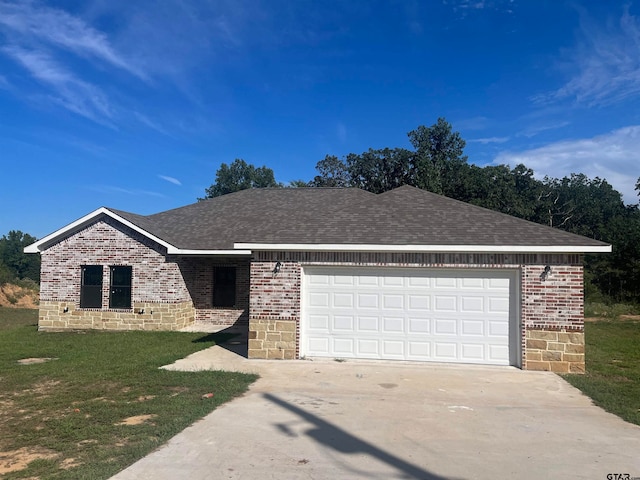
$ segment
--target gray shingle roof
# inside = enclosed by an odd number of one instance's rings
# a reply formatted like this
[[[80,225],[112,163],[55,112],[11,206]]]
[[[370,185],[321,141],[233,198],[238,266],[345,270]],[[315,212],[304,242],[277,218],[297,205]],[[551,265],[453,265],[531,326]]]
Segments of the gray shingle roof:
[[[527,221],[408,186],[404,186],[378,195],[352,188],[332,188],[250,189],[206,200],[183,207],[147,216],[109,209],[113,212],[155,236],[180,249],[189,250],[222,250],[233,249],[235,243],[292,244],[410,245],[461,246],[542,246],[600,247],[608,244]]]

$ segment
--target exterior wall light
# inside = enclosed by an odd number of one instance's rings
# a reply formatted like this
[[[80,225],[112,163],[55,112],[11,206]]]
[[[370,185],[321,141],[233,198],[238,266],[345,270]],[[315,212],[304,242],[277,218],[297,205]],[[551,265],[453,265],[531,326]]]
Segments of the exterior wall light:
[[[546,265],[544,268],[544,269],[540,276],[541,280],[544,281],[549,277],[551,276],[552,272],[550,265]]]
[[[272,272],[275,276],[276,275],[280,272],[282,265],[280,261],[277,261],[274,268],[273,268]]]

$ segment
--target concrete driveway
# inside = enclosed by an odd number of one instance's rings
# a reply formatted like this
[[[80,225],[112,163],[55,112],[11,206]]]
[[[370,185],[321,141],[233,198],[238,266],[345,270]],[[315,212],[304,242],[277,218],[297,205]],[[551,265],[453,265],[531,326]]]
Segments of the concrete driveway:
[[[590,400],[553,373],[527,372],[513,368],[332,360],[270,361],[248,360],[218,345],[164,368],[183,370],[216,369],[257,373],[262,376],[243,397],[228,403],[173,438],[169,443],[112,478],[119,480],[142,479],[341,479],[345,478],[382,479],[513,479],[568,478],[607,479],[608,474],[624,473],[640,478],[640,429],[592,405]]]

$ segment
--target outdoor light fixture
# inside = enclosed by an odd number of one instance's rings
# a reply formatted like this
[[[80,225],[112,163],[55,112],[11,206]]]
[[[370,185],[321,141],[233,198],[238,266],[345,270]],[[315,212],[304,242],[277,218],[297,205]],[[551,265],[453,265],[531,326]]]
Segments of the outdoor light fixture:
[[[552,271],[550,265],[546,265],[540,277],[542,281],[546,280],[550,275],[551,277]]]
[[[140,314],[144,314],[144,308],[140,308],[138,312]]]
[[[280,261],[277,261],[273,270],[272,271],[273,274],[276,275],[280,272],[282,265]]]
[[[68,313],[69,309],[70,308],[65,306],[63,310],[63,313]]]

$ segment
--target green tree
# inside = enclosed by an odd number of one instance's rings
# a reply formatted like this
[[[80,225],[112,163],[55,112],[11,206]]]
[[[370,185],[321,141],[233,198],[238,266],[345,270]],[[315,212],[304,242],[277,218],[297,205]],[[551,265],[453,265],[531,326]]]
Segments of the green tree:
[[[359,155],[355,154],[348,154],[346,162],[350,185],[375,193],[381,193],[406,184],[412,184],[412,173],[411,163],[413,152],[400,148],[391,149],[387,148],[378,150],[371,149]]]
[[[316,164],[316,170],[320,173],[313,178],[309,183],[309,186],[318,187],[346,187],[351,186],[350,181],[349,174],[346,163],[335,156],[328,155]]]
[[[282,187],[282,185],[276,182],[273,170],[265,166],[259,167],[249,164],[241,159],[237,159],[229,165],[222,163],[216,174],[216,182],[204,191],[206,194],[204,198],[211,198],[242,190],[251,188]]]
[[[452,126],[443,118],[438,118],[437,122],[430,127],[420,126],[416,129],[408,133],[409,140],[415,149],[415,153],[412,163],[415,186],[432,192],[449,196],[457,189],[457,178],[459,171],[467,162],[467,157],[463,154],[466,143],[458,132],[453,132]]]
[[[3,281],[6,282],[8,277],[14,277],[10,280],[19,279],[31,279],[36,282],[39,282],[40,276],[40,259],[39,255],[24,254],[24,248],[38,240],[34,237],[18,230],[12,230],[0,239],[0,265],[3,265],[2,274]]]

